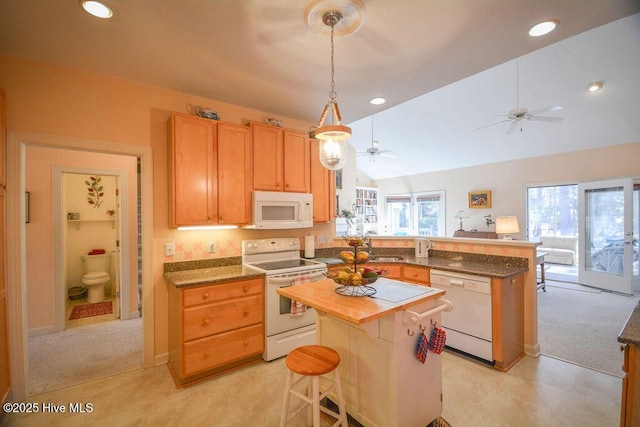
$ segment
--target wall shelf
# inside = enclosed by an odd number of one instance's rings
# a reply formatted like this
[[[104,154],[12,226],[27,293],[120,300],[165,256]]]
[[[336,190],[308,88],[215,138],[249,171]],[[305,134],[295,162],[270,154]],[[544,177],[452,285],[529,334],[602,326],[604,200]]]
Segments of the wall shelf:
[[[115,228],[116,219],[98,219],[94,220],[67,220],[70,225],[75,225],[76,229],[79,230],[80,228],[80,223],[90,223],[107,222],[111,222],[112,228],[112,229],[116,229]]]

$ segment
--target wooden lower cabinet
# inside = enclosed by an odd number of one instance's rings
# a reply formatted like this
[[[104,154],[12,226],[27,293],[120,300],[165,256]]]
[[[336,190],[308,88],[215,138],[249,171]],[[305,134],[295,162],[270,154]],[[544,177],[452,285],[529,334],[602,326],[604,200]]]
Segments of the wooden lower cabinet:
[[[264,279],[260,278],[183,288],[169,287],[169,366],[177,387],[180,388],[224,372],[259,361],[264,350]]]
[[[624,361],[623,370],[625,373],[622,383],[622,397],[621,404],[620,427],[640,426],[640,352],[636,346],[632,344],[626,344],[623,346],[624,354]]]
[[[430,285],[430,269],[425,267],[418,267],[405,265],[403,269],[403,281],[407,282],[424,285]]]
[[[493,347],[493,358],[495,362],[495,368],[502,371],[507,371],[525,355],[524,350],[524,274],[502,279],[492,278],[492,325]]]

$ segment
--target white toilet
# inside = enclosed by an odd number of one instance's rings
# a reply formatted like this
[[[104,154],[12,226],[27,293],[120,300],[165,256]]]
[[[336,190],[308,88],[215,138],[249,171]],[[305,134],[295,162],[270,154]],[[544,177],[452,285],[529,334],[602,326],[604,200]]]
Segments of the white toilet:
[[[101,302],[105,300],[105,286],[110,280],[110,264],[111,256],[110,252],[105,254],[95,255],[88,255],[82,256],[83,273],[82,284],[88,288],[87,302],[92,303]]]

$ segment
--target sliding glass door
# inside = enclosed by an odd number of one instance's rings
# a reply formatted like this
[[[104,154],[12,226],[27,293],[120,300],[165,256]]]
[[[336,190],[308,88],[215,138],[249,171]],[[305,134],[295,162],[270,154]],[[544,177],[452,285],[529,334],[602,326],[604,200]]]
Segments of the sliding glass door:
[[[579,283],[621,293],[631,294],[634,280],[638,279],[637,267],[638,259],[638,187],[634,191],[633,179],[615,180],[578,184],[579,226]],[[636,270],[634,275],[634,262]]]

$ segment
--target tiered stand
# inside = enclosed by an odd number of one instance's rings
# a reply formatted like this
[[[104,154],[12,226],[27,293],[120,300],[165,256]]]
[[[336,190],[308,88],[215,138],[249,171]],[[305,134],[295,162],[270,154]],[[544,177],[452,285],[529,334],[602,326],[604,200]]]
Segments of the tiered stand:
[[[376,279],[372,280],[362,277],[362,283],[357,285],[347,284],[342,284],[337,281],[335,277],[331,277],[340,285],[335,290],[336,293],[346,296],[369,296],[374,295],[377,291],[374,287],[366,285],[375,282]],[[354,261],[351,268],[356,272],[358,268],[357,266],[366,262],[366,260],[358,262],[358,252],[361,245],[347,241],[347,244],[353,248],[354,254]]]

